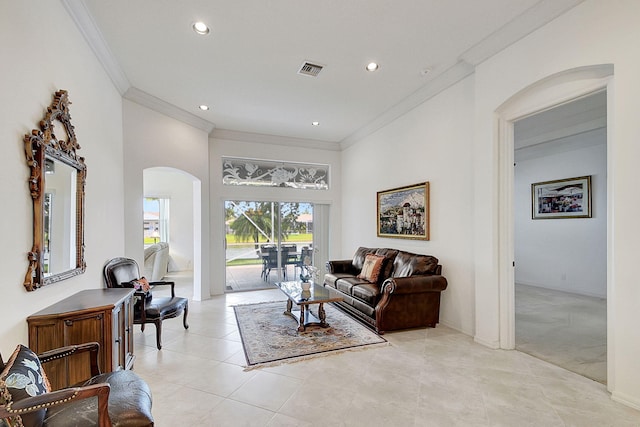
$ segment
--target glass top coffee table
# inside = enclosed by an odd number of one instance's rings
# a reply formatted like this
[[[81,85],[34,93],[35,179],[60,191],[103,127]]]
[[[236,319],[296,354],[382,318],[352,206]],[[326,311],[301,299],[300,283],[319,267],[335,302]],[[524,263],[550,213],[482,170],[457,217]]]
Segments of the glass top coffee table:
[[[287,308],[284,314],[292,317],[298,321],[299,325],[297,331],[302,332],[308,326],[315,325],[327,328],[329,325],[326,321],[326,314],[324,308],[324,303],[340,301],[343,299],[338,296],[331,296],[328,290],[323,286],[309,282],[310,286],[309,290],[303,290],[302,282],[296,281],[275,283],[288,298],[287,303]],[[309,309],[312,304],[318,304],[317,314],[315,314]],[[292,311],[294,302],[299,307],[299,311]]]

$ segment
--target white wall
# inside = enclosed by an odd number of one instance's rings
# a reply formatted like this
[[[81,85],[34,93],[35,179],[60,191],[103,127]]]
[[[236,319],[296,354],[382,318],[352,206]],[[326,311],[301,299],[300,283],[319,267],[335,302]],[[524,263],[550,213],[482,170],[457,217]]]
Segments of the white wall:
[[[155,167],[166,167],[182,170],[200,181],[201,210],[200,215],[203,219],[199,235],[194,236],[194,300],[207,299],[211,295],[209,273],[209,225],[206,219],[209,218],[208,203],[209,194],[208,137],[206,132],[125,99],[123,103],[124,115],[124,134],[125,146],[124,150],[125,210],[126,256],[136,259],[141,266],[143,262],[143,170]]]
[[[193,269],[193,251],[194,241],[193,237],[194,229],[193,212],[194,208],[193,201],[193,177],[183,172],[174,169],[162,168],[145,169],[143,174],[144,186],[144,197],[161,198],[170,199],[169,206],[169,226],[170,234],[169,247],[171,260],[169,266],[169,271],[185,271]]]
[[[59,300],[84,289],[103,287],[102,266],[112,255],[122,253],[124,248],[122,136],[122,107],[121,98],[60,2],[26,0],[18,2],[3,2],[0,17],[0,49],[2,60],[0,85],[3,101],[0,105],[0,143],[3,151],[0,173],[2,208],[0,212],[0,235],[3,243],[0,247],[0,268],[3,277],[0,283],[0,297],[2,301],[2,321],[0,325],[0,349],[6,358],[18,343],[28,344],[26,317]],[[23,136],[36,129],[52,99],[55,90],[68,89],[72,122],[81,148],[78,154],[86,158],[87,169],[85,235],[87,269],[85,274],[27,293],[22,285],[27,269],[27,254],[32,244],[32,204],[27,182],[29,171],[25,160]]]
[[[584,144],[582,148],[550,153],[544,156],[517,160],[515,171],[514,198],[515,255],[516,264],[515,275],[516,283],[605,298],[606,294],[607,267],[606,210],[607,206],[606,177],[606,129],[599,129],[585,134],[569,137],[554,143],[564,145],[576,140]],[[582,176],[591,175],[592,185],[592,218],[532,220],[531,215],[531,183]]]
[[[450,287],[442,294],[441,322],[475,336],[476,341],[498,348],[506,326],[504,310],[509,304],[499,286],[504,275],[498,263],[507,248],[501,239],[509,218],[499,208],[508,176],[503,175],[497,112],[502,105],[530,86],[554,74],[592,65],[614,64],[615,75],[608,91],[608,199],[609,218],[608,257],[609,388],[615,400],[640,408],[640,371],[636,368],[640,355],[640,329],[628,326],[640,323],[640,313],[637,309],[640,293],[635,279],[640,223],[633,213],[638,211],[640,200],[628,195],[637,193],[640,126],[637,115],[640,110],[640,87],[636,81],[640,71],[640,56],[633,54],[640,31],[637,25],[640,3],[632,0],[613,2],[588,0],[476,67],[475,74],[443,92],[343,152],[343,224],[342,257],[350,257],[357,246],[389,246],[434,255],[441,260]],[[378,239],[375,232],[375,191],[421,182],[431,181],[431,242]]]
[[[640,323],[640,288],[637,284],[637,242],[640,238],[640,224],[635,213],[640,207],[640,199],[628,196],[637,193],[640,126],[638,115],[640,108],[640,85],[636,84],[640,71],[640,57],[637,53],[637,40],[640,35],[637,19],[640,14],[640,2],[632,0],[609,2],[587,0],[539,30],[531,34],[478,66],[475,73],[476,87],[474,173],[475,198],[474,215],[476,282],[476,341],[499,346],[503,322],[500,321],[501,303],[499,258],[500,219],[503,213],[499,210],[500,137],[496,123],[496,112],[502,104],[533,84],[553,75],[566,75],[566,71],[599,64],[614,64],[614,77],[608,88],[608,216],[608,387],[614,399],[640,408],[640,329],[632,326]]]
[[[341,236],[341,225],[340,214],[341,210],[340,195],[342,183],[340,153],[329,149],[315,148],[306,148],[272,143],[274,137],[265,137],[270,143],[256,141],[259,136],[252,134],[232,133],[235,139],[229,139],[227,131],[219,135],[215,130],[210,140],[211,192],[211,207],[212,289],[215,294],[224,293],[225,258],[224,241],[225,237],[224,214],[224,200],[270,201],[296,201],[318,203],[330,205],[330,215],[329,219],[330,229],[328,254],[338,253]],[[222,156],[289,161],[294,162],[326,164],[330,165],[330,190],[308,190],[274,187],[226,186],[222,184]],[[323,146],[320,141],[316,146]]]
[[[342,158],[335,152],[212,138],[210,142],[204,132],[130,102],[120,98],[60,3],[27,0],[3,3],[0,19],[0,47],[3,75],[0,84],[5,101],[0,105],[0,140],[4,149],[0,174],[3,204],[0,220],[2,281],[3,321],[0,325],[0,348],[6,356],[18,342],[27,342],[26,316],[81,289],[102,287],[101,270],[106,259],[123,254],[142,260],[142,170],[162,165],[187,171],[202,182],[202,218],[212,218],[203,222],[201,239],[203,295],[209,292],[209,264],[218,272],[212,279],[211,293],[222,293],[224,263],[222,202],[227,198],[256,200],[306,198],[294,190],[271,189],[259,197],[250,189],[221,186],[220,155],[227,155],[331,163],[333,179],[331,192],[307,196],[331,204],[331,256],[350,257],[358,245],[387,246],[435,255],[441,260],[450,287],[443,293],[442,322],[473,335],[478,342],[499,346],[501,330],[500,272],[498,268],[500,227],[504,212],[499,212],[500,164],[496,112],[501,105],[527,87],[551,75],[595,64],[613,64],[616,71],[608,91],[608,194],[609,204],[608,256],[609,387],[615,399],[640,408],[640,328],[640,316],[636,266],[640,236],[639,205],[637,195],[640,125],[637,114],[640,109],[640,59],[636,47],[639,36],[640,1],[632,0],[607,1],[588,0],[478,66],[474,74],[344,151]],[[26,266],[26,253],[31,247],[31,203],[26,184],[27,174],[21,137],[37,125],[55,89],[69,90],[73,122],[88,166],[85,240],[86,244],[87,273],[29,294],[22,287]],[[431,240],[427,242],[377,238],[375,232],[375,192],[427,180],[431,182]],[[209,257],[209,239],[214,250]]]
[[[388,247],[436,256],[439,260],[449,284],[447,290],[442,293],[440,322],[471,335],[474,333],[474,292],[472,252],[473,235],[472,224],[473,195],[472,190],[472,170],[474,79],[469,77],[347,149],[343,153],[343,181],[342,208],[343,228],[341,253],[335,255],[348,260],[359,246]],[[378,238],[376,231],[376,192],[423,182],[430,181],[430,241]]]

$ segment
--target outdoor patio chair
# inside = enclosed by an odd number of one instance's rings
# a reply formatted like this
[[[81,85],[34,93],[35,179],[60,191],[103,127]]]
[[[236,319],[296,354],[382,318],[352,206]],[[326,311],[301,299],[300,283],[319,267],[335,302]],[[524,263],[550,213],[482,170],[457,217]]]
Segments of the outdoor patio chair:
[[[301,250],[300,256],[295,266],[294,276],[298,277],[297,271],[299,267],[300,273],[301,275],[308,265],[313,265],[313,250],[307,246],[303,246]]]
[[[266,275],[267,275],[268,265],[267,258],[268,260],[268,254],[270,250],[278,249],[277,248],[277,246],[273,244],[262,244],[260,247],[260,254],[262,261],[262,268],[261,277],[265,280],[267,280]]]

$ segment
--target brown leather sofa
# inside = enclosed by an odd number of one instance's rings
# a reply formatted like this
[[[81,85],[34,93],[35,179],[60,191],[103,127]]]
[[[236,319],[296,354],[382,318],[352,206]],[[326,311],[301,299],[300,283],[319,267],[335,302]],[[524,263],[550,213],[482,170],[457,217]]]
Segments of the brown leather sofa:
[[[442,268],[436,257],[387,248],[372,248],[360,247],[351,260],[336,260],[327,262],[327,273],[324,277],[324,285],[332,295],[342,297],[343,301],[337,303],[339,307],[369,324],[379,333],[387,331],[420,327],[435,327],[439,321],[440,293],[447,288],[447,279],[441,275]],[[367,253],[384,256],[379,276],[375,284],[358,276],[362,270]]]

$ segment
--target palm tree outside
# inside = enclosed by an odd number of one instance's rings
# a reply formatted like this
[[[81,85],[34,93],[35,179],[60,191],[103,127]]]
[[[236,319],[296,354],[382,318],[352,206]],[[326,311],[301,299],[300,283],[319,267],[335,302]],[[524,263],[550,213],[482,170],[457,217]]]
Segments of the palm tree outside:
[[[227,221],[236,242],[254,242],[256,250],[261,242],[269,242],[286,241],[289,234],[304,231],[304,225],[296,221],[300,214],[300,203],[256,202],[248,202],[228,201],[226,208]],[[277,215],[281,215],[279,235],[277,228]]]
[[[294,274],[302,248],[311,248],[313,241],[313,204],[304,202],[227,201],[225,201],[225,222],[226,230],[225,247],[226,269],[226,290],[231,291],[268,288],[279,276],[271,274],[266,281],[264,252],[260,249],[263,244],[281,245],[286,246],[287,259],[286,264],[289,268],[289,272]],[[294,263],[292,257],[296,258]]]

